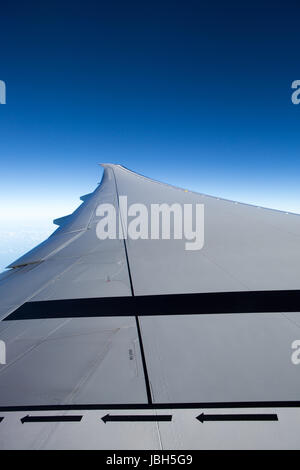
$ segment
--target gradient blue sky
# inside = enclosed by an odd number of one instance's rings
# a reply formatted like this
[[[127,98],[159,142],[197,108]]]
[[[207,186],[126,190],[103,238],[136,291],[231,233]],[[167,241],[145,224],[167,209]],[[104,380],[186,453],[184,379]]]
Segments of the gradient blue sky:
[[[150,2],[112,1],[13,2],[0,7],[0,78],[7,84],[7,105],[0,105],[0,156],[1,160],[0,197],[0,268],[35,244],[53,229],[52,219],[66,214],[78,205],[80,195],[92,191],[101,178],[100,162],[119,163],[148,176],[177,185],[219,196],[300,213],[300,107],[291,103],[291,82],[300,78],[299,45],[299,6],[294,2],[253,2],[239,6],[229,2],[173,1]]]

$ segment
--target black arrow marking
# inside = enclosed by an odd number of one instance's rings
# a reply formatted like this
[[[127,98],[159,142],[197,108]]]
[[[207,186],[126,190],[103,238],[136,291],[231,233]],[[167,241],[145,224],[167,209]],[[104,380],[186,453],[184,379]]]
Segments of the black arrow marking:
[[[277,414],[207,414],[201,413],[196,419],[202,423],[206,421],[278,421],[278,417]]]
[[[0,417],[0,423],[3,421],[4,417]]]
[[[26,423],[27,422],[77,422],[81,421],[82,417],[82,416],[77,415],[65,416],[31,416],[27,415],[21,419],[22,424]]]
[[[172,419],[172,415],[112,415],[108,414],[101,418],[104,423],[107,424],[105,423],[109,421],[120,422],[125,422],[132,421],[130,422],[161,421],[171,421]]]

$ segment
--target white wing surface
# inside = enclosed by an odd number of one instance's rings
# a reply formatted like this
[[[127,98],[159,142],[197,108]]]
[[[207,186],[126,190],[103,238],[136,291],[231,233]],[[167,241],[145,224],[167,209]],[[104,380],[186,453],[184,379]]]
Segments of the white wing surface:
[[[73,214],[57,220],[58,229],[43,243],[10,265],[0,277],[0,338],[6,344],[6,364],[0,365],[0,448],[71,449],[194,449],[299,448],[300,420],[300,366],[292,361],[293,345],[300,337],[300,216],[238,203],[187,191],[151,180],[117,165],[104,165],[104,175],[100,186],[91,194],[82,197],[83,203]],[[204,245],[201,250],[185,250],[186,239],[99,239],[95,230],[101,217],[97,213],[98,204],[113,204],[124,229],[127,220],[124,207],[118,203],[121,196],[126,196],[128,205],[143,204],[151,213],[151,204],[204,204]]]

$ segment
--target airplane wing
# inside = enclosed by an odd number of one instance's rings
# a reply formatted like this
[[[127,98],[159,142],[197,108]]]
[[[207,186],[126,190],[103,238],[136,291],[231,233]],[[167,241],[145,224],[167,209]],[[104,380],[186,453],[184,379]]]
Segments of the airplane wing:
[[[105,164],[102,182],[94,192],[82,197],[82,204],[73,214],[56,220],[57,230],[44,242],[14,262],[0,276],[0,340],[6,344],[6,364],[0,365],[0,449],[10,449],[292,449],[299,448],[300,420],[300,366],[292,358],[295,344],[300,337],[300,219],[298,215],[248,205],[187,191],[146,178],[118,165]],[[204,247],[198,250],[185,250],[186,239],[119,238],[99,240],[96,229],[101,218],[97,210],[99,204],[109,204],[114,207],[124,235],[125,209],[119,202],[121,196],[127,196],[127,205],[142,204],[150,211],[153,204],[204,205]]]

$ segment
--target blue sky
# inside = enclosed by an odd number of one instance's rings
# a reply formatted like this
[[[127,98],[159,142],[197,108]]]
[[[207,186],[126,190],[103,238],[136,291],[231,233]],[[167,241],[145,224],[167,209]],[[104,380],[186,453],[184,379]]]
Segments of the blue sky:
[[[125,1],[96,2],[88,1],[16,2],[12,5],[1,6],[0,25],[0,78],[7,84],[7,105],[0,105],[0,156],[1,160],[0,211],[0,270],[11,260],[34,245],[53,230],[52,219],[67,214],[78,205],[80,195],[92,191],[102,177],[98,162],[120,163],[147,176],[201,192],[280,209],[300,212],[300,107],[291,103],[291,82],[300,78],[299,47],[299,6],[294,2],[254,2],[238,6],[231,2],[167,1],[135,2]]]

